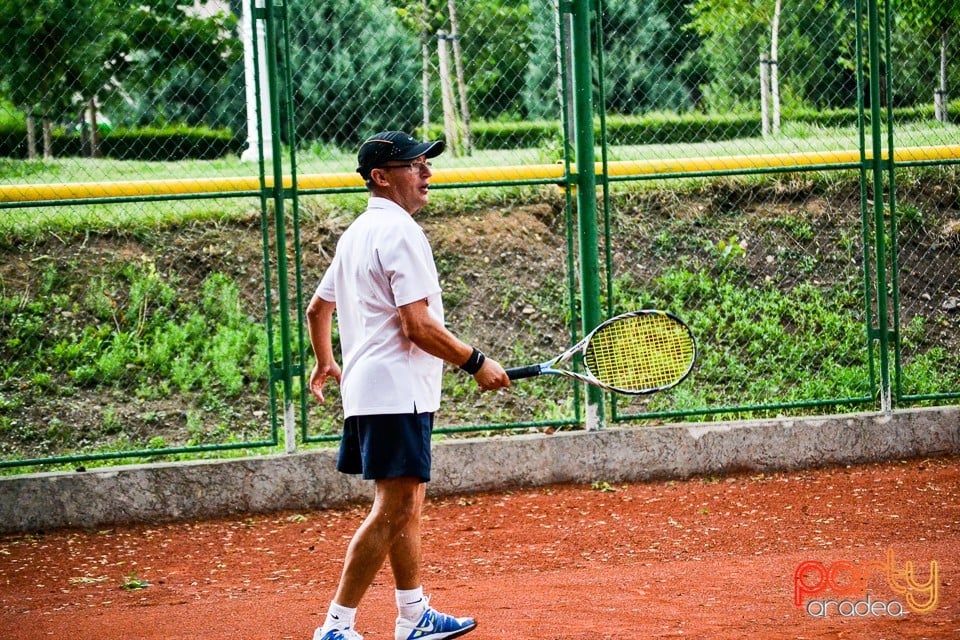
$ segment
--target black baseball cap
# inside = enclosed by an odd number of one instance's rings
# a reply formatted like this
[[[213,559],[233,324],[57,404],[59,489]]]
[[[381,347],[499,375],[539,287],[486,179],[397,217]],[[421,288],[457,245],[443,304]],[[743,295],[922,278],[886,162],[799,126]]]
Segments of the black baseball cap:
[[[431,159],[443,152],[446,143],[442,140],[426,142],[420,142],[405,132],[399,131],[384,131],[370,136],[360,147],[358,151],[358,165],[357,172],[367,181],[373,169],[384,166],[388,161],[397,161],[410,160],[423,156]]]

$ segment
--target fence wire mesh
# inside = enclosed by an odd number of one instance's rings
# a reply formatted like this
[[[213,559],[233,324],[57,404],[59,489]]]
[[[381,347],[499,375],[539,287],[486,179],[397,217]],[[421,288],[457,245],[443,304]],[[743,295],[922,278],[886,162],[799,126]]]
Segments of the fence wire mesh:
[[[0,0],[0,354],[0,464],[67,454],[128,455],[131,451],[278,445],[278,376],[309,372],[310,358],[299,359],[301,335],[279,331],[282,297],[296,323],[298,306],[309,296],[344,229],[366,198],[355,170],[356,145],[377,130],[402,129],[449,144],[436,166],[430,206],[419,219],[434,244],[450,327],[506,364],[527,364],[553,356],[579,334],[578,212],[567,167],[576,165],[574,115],[586,90],[595,111],[605,313],[645,306],[668,308],[693,324],[702,355],[693,377],[671,393],[614,404],[613,417],[637,421],[876,409],[888,358],[897,406],[954,401],[960,393],[960,212],[957,169],[960,103],[950,92],[957,84],[958,4],[910,0],[870,1],[591,0],[593,51],[574,51],[572,4],[546,0],[278,0],[169,2]],[[526,381],[491,399],[454,372],[445,377],[443,427],[484,430],[521,425],[539,429],[580,423],[578,388],[557,380]],[[330,404],[310,407],[302,439],[336,438],[340,411],[333,389]],[[575,87],[571,70],[579,55],[591,57],[593,87]],[[292,346],[295,361],[277,369],[283,346]],[[897,163],[871,163],[877,152]],[[296,386],[287,400],[306,401]]]

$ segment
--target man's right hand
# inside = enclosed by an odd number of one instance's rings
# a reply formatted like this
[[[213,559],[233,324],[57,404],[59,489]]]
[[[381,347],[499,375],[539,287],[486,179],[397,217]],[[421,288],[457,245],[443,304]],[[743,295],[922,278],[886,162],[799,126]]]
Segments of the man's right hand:
[[[484,361],[480,369],[474,376],[474,378],[481,389],[488,391],[509,387],[511,382],[503,367],[496,361],[488,357]]]
[[[313,369],[308,384],[310,390],[313,394],[320,402],[324,402],[324,398],[322,390],[323,385],[329,377],[333,377],[339,385],[341,378],[341,371],[339,367],[334,361],[328,365],[322,366],[318,363]]]

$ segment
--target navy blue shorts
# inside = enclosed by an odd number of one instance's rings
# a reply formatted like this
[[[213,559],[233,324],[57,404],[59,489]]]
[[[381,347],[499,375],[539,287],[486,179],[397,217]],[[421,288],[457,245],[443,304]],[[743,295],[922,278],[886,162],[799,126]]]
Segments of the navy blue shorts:
[[[404,477],[414,477],[425,483],[430,480],[431,462],[431,440],[434,418],[434,413],[417,413],[413,414],[398,414],[353,416],[345,419],[337,466],[338,471],[349,474],[362,474],[363,479],[374,480]]]

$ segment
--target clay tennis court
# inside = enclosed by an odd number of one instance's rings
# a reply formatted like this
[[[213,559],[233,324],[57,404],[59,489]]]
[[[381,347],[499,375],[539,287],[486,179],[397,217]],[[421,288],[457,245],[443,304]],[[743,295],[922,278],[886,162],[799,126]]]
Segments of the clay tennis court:
[[[479,628],[467,637],[560,640],[587,638],[707,638],[875,639],[960,638],[960,458],[953,457],[761,475],[738,475],[618,485],[554,486],[431,499],[425,510],[425,581],[437,609],[478,618]],[[333,510],[241,516],[209,521],[0,537],[0,638],[12,640],[57,639],[310,639],[334,590],[347,540],[366,513],[364,505]],[[358,628],[368,640],[391,640],[395,613],[390,575],[386,567],[368,594],[358,618]],[[794,605],[796,569],[809,562],[801,576],[802,606]],[[899,595],[890,584],[909,588]]]

